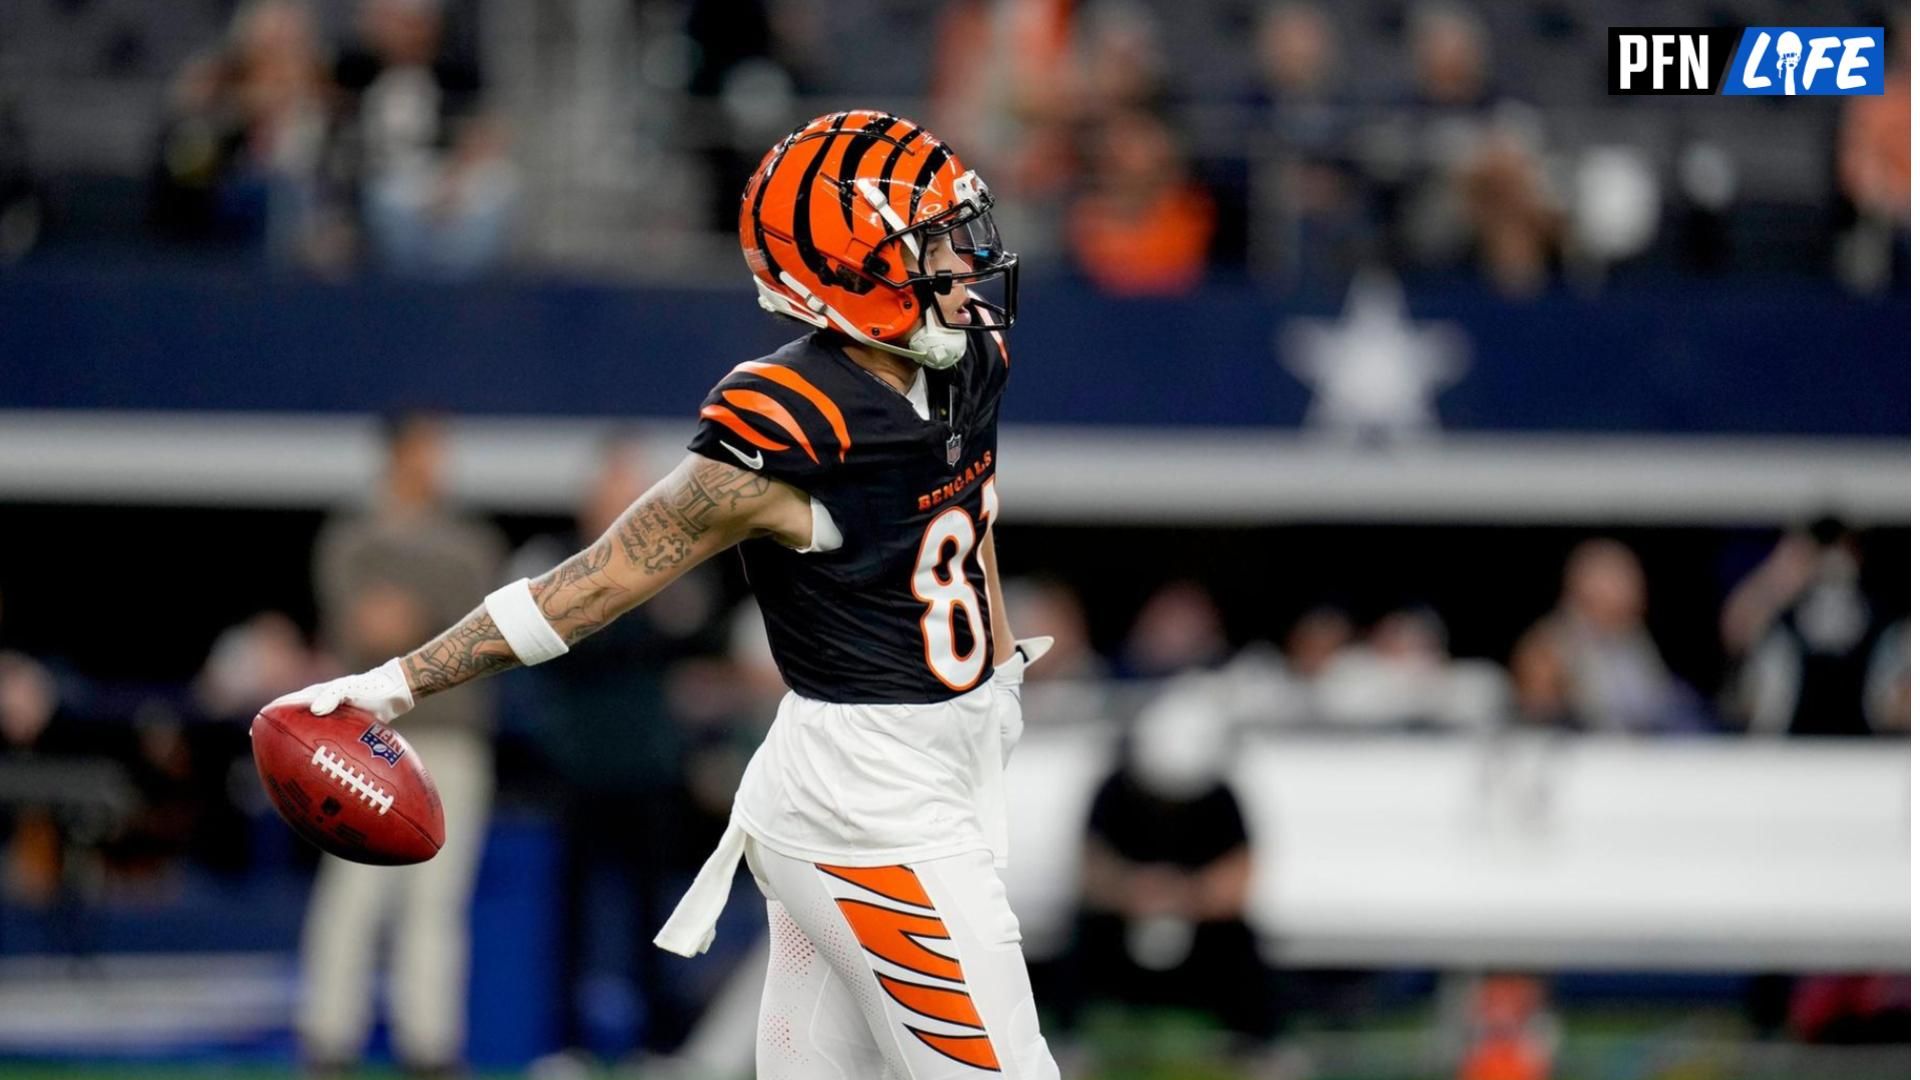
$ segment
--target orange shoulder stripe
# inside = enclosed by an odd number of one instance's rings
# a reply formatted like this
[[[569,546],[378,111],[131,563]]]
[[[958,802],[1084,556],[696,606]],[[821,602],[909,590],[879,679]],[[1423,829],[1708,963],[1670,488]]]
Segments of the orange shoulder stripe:
[[[784,366],[758,361],[749,361],[739,365],[733,370],[756,374],[787,387],[807,398],[825,417],[841,444],[839,458],[843,462],[851,445],[851,439],[842,412],[830,398],[802,375]]]
[[[754,430],[732,410],[720,405],[705,405],[700,412],[701,417],[713,420],[727,427],[749,443],[767,450],[783,450],[788,449],[787,445],[767,438]]]
[[[811,460],[818,464],[818,458],[808,438],[790,412],[776,400],[758,391],[729,389],[722,392],[724,400],[737,407],[758,413],[773,421],[792,436]]]

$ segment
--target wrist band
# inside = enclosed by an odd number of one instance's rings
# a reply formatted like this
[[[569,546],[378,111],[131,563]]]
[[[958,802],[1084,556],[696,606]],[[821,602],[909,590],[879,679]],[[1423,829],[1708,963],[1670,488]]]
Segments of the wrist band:
[[[526,666],[532,666],[565,654],[570,648],[541,613],[531,593],[528,579],[523,578],[496,590],[486,597],[484,607],[519,661]]]

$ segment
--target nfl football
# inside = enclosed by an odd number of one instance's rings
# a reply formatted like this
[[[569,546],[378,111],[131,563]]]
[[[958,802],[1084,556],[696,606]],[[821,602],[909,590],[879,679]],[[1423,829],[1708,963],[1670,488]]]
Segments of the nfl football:
[[[255,763],[276,811],[301,835],[324,851],[351,861],[379,865],[413,864],[432,858],[444,843],[444,817],[439,794],[419,757],[402,736],[364,711],[344,704],[327,716],[315,715],[304,704],[268,707],[255,717],[250,732]]]

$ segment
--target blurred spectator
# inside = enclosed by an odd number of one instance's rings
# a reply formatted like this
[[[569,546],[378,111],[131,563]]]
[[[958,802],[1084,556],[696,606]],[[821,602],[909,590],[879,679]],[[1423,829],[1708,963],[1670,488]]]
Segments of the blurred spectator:
[[[1866,692],[1867,719],[1876,732],[1910,733],[1911,683],[1911,647],[1910,620],[1902,619],[1881,634],[1869,663]]]
[[[702,133],[701,146],[710,170],[708,214],[712,229],[730,233],[738,226],[740,192],[767,147],[792,128],[796,85],[791,45],[803,35],[795,33],[795,4],[781,0],[694,0],[688,5],[686,33],[694,63],[687,87],[692,112],[687,126]]]
[[[1493,665],[1471,661],[1453,661],[1448,652],[1446,628],[1432,609],[1411,608],[1388,614],[1371,629],[1362,645],[1346,647],[1327,661],[1316,688],[1315,699],[1321,718],[1334,725],[1370,728],[1405,727],[1486,728],[1503,716],[1505,694],[1501,676]]]
[[[1007,581],[1005,595],[1010,624],[1017,626],[1022,636],[1052,636],[1055,642],[1049,653],[1027,670],[1027,678],[1037,680],[1094,680],[1110,675],[1110,666],[1092,647],[1085,613],[1078,596],[1070,586],[1054,579],[1027,579]]]
[[[1166,105],[1169,94],[1167,62],[1160,44],[1162,33],[1147,10],[1126,0],[1106,0],[1083,8],[1079,17],[1083,40],[1080,67],[1084,85],[1081,106],[1087,116],[1097,118],[1129,113],[1158,111]]]
[[[1269,979],[1245,914],[1253,869],[1249,838],[1239,800],[1225,778],[1234,742],[1208,680],[1182,680],[1149,705],[1131,731],[1123,764],[1100,785],[1090,810],[1082,871],[1082,907],[1073,954],[1082,995],[1087,1001],[1198,1010],[1233,1032],[1258,1039],[1270,1034],[1273,1018]]]
[[[1270,234],[1254,238],[1254,265],[1271,269],[1290,285],[1310,280],[1329,283],[1345,280],[1365,254],[1369,230],[1363,201],[1349,162],[1348,131],[1352,121],[1347,93],[1340,77],[1342,58],[1335,29],[1325,10],[1315,3],[1289,2],[1274,5],[1262,16],[1256,46],[1262,79],[1260,97],[1268,117],[1264,155],[1271,162],[1257,169],[1256,180]]]
[[[54,808],[24,792],[0,789],[0,895],[38,906],[50,902],[59,890],[64,867],[64,843]],[[50,750],[48,731],[59,704],[58,689],[48,670],[32,658],[16,651],[0,651],[0,763],[25,761],[44,756]]]
[[[24,129],[14,103],[8,98],[0,97],[0,266],[24,258],[38,241],[44,216],[39,185],[32,169]]]
[[[1096,126],[1087,190],[1070,207],[1067,226],[1070,245],[1078,270],[1102,290],[1117,296],[1178,295],[1198,285],[1205,272],[1216,220],[1213,199],[1205,188],[1192,181],[1172,130],[1163,120],[1143,111],[1121,111]]]
[[[1529,111],[1512,102],[1500,106],[1492,85],[1488,30],[1469,8],[1435,1],[1416,9],[1407,22],[1407,45],[1414,77],[1401,114],[1367,132],[1363,157],[1380,190],[1381,210],[1392,223],[1402,259],[1416,265],[1447,268],[1471,260],[1495,288],[1511,296],[1533,295],[1545,284],[1562,243],[1564,216],[1545,175],[1543,124]]]
[[[397,1056],[409,1068],[428,1073],[456,1068],[464,1045],[468,940],[467,913],[493,795],[492,684],[480,681],[424,699],[406,718],[404,734],[431,772],[444,806],[447,839],[435,859],[409,868],[372,867],[323,856],[309,909],[302,945],[304,987],[297,1023],[306,1056],[318,1070],[346,1069],[361,1055],[372,1020],[374,961],[383,954],[391,957],[389,1015]],[[315,550],[315,584],[323,639],[341,668],[360,671],[410,651],[472,610],[499,579],[504,544],[492,527],[447,508],[443,488],[445,433],[437,419],[415,415],[394,421],[388,431],[386,472],[372,508],[338,516],[324,526]],[[392,948],[382,950],[382,928],[392,923]]]
[[[151,213],[155,225],[175,238],[201,241],[224,238],[263,242],[269,254],[282,262],[335,266],[346,256],[338,223],[328,216],[323,171],[334,93],[309,9],[302,0],[252,0],[234,16],[228,41],[211,55],[195,58],[175,81],[155,163]]]
[[[1327,720],[1320,694],[1322,677],[1353,639],[1353,625],[1344,611],[1324,604],[1303,614],[1288,632],[1280,649],[1265,641],[1255,641],[1240,651],[1223,671],[1220,687],[1226,713],[1234,722],[1252,728],[1275,725],[1317,725]]]
[[[444,49],[441,0],[363,0],[359,9],[359,42],[341,56],[336,77],[350,97],[349,135],[357,168],[362,212],[375,257],[383,268],[405,275],[453,278],[472,277],[504,258],[519,190],[519,177],[507,154],[509,135],[502,121],[482,108],[482,82],[476,65]]]
[[[1125,673],[1137,677],[1158,677],[1216,665],[1227,658],[1229,648],[1221,614],[1214,600],[1202,586],[1190,581],[1178,581],[1162,586],[1149,597],[1134,620],[1123,650]]]
[[[1481,273],[1501,294],[1518,297],[1532,296],[1545,286],[1558,252],[1564,229],[1563,215],[1547,188],[1542,160],[1521,131],[1505,125],[1491,128],[1458,178]]]
[[[1838,261],[1841,279],[1863,292],[1884,289],[1907,264],[1911,177],[1910,146],[1911,115],[1908,26],[1905,16],[1892,18],[1886,28],[1887,59],[1883,94],[1844,98],[1839,137],[1837,171],[1840,187],[1858,220],[1842,235]]]
[[[1048,219],[1028,217],[1026,207],[1059,194],[1075,172],[1072,127],[1078,107],[1079,77],[1074,50],[1076,0],[959,0],[940,7],[929,94],[930,122],[1002,193],[1018,196],[994,207],[1006,234],[1037,238]]]
[[[1737,677],[1736,709],[1754,732],[1829,735],[1864,735],[1874,729],[1869,671],[1879,635],[1878,621],[1859,583],[1860,558],[1857,540],[1841,521],[1829,518],[1814,523],[1805,537],[1811,548],[1796,543],[1795,550],[1803,553],[1794,590],[1784,598]],[[1781,577],[1778,567],[1763,564],[1755,576]],[[1742,594],[1745,583],[1734,594],[1747,601],[1756,589]]]
[[[1482,978],[1472,987],[1467,1005],[1467,1042],[1456,1080],[1550,1080],[1554,1073],[1553,1063],[1560,1036],[1560,1024],[1547,1007],[1545,988],[1538,978],[1515,975],[1501,975]]]
[[[209,716],[227,718],[250,718],[261,703],[326,678],[319,657],[312,652],[292,619],[280,612],[268,610],[222,632],[217,638],[194,685],[194,700]]]
[[[1788,1024],[1795,1036],[1805,1042],[1835,1044],[1899,1044],[1911,1041],[1911,977],[1905,974],[1880,974],[1876,975],[1819,975],[1799,979],[1793,989],[1789,1006]]]
[[[1543,720],[1566,718],[1586,730],[1640,732],[1675,730],[1694,726],[1700,720],[1688,694],[1668,670],[1645,624],[1646,580],[1638,558],[1625,545],[1613,540],[1586,540],[1568,558],[1560,605],[1525,635],[1513,665],[1526,679],[1515,681],[1523,714]]]
[[[1049,579],[1008,579],[1003,586],[1009,623],[1020,636],[1052,636],[1056,642],[1048,654],[1028,669],[1023,696],[1023,712],[1030,725],[1105,725],[1109,718],[1112,666],[1092,648],[1085,611],[1077,593],[1065,583]]]
[[[574,647],[566,664],[536,668],[515,676],[529,684],[528,705],[538,713],[540,745],[564,785],[559,803],[565,845],[566,949],[561,1013],[565,1045],[614,1061],[640,1048],[658,1052],[680,1034],[662,970],[665,956],[649,942],[675,898],[674,871],[698,860],[689,832],[683,775],[687,739],[668,701],[669,668],[682,659],[715,651],[719,587],[710,568],[695,569],[640,607]],[[514,556],[511,576],[537,576],[597,540],[658,477],[636,440],[614,439],[605,445],[597,471],[583,493],[571,533],[534,539]]]
[[[1407,23],[1417,99],[1422,103],[1437,108],[1465,108],[1486,105],[1491,99],[1487,28],[1470,8],[1434,0],[1417,8]]]
[[[1307,681],[1317,680],[1327,672],[1336,658],[1354,639],[1353,622],[1344,610],[1328,605],[1322,605],[1311,609],[1300,617],[1286,635],[1284,649],[1289,670],[1299,679]]]

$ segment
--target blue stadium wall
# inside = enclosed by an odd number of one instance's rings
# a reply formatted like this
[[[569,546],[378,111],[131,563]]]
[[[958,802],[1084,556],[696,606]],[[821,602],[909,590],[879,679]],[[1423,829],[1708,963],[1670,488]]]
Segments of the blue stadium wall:
[[[776,348],[791,328],[754,309],[748,290],[642,289],[505,282],[455,287],[373,282],[338,285],[168,266],[164,271],[39,268],[0,272],[0,408],[231,410],[358,412],[424,407],[479,414],[687,417],[728,366]],[[1470,343],[1470,368],[1437,402],[1443,426],[1462,429],[1902,436],[1908,433],[1909,306],[1905,298],[1858,299],[1818,281],[1679,281],[1615,287],[1599,299],[1561,293],[1510,304],[1467,285],[1409,289],[1410,315],[1456,323]],[[1008,401],[1008,420],[1052,424],[1215,426],[1297,425],[1308,407],[1310,392],[1279,363],[1280,331],[1291,317],[1338,315],[1340,300],[1281,300],[1247,286],[1218,285],[1181,300],[1110,299],[1069,283],[1035,281],[1022,291],[1023,318],[1015,333],[1018,392]]]

